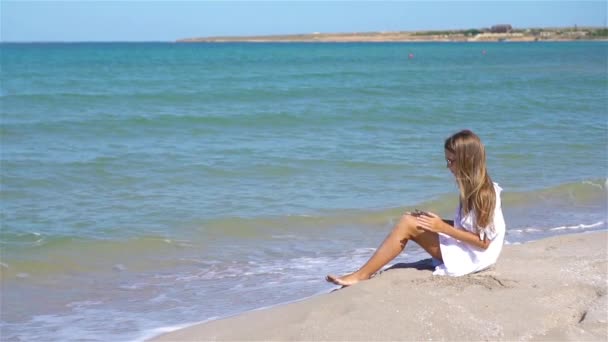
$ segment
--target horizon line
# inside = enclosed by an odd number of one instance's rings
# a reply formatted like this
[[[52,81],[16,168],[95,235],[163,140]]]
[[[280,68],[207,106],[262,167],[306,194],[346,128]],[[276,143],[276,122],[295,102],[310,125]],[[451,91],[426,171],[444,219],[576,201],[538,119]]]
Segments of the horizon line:
[[[465,29],[461,28],[455,29],[424,29],[408,30],[386,31],[363,31],[341,32],[323,32],[301,33],[277,34],[236,35],[193,36],[185,38],[179,38],[171,40],[29,40],[16,40],[4,41],[0,39],[0,44],[8,43],[11,44],[33,44],[56,43],[70,44],[87,43],[181,43],[180,40],[193,39],[234,38],[263,37],[284,36],[294,36],[318,34],[332,34],[336,35],[345,34],[390,33],[388,32],[397,33],[435,32],[450,31],[464,31],[472,29],[470,28]],[[538,29],[561,29],[566,28],[589,29],[607,29],[608,25],[600,26],[580,26],[576,25],[536,27],[538,26],[522,27],[513,27],[513,30]]]

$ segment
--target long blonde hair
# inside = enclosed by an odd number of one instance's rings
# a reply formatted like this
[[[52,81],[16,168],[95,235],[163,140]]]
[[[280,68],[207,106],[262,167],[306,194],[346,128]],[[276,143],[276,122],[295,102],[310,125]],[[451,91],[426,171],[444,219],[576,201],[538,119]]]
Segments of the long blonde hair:
[[[461,214],[467,215],[471,210],[475,213],[476,225],[478,230],[488,227],[493,221],[494,210],[496,202],[496,193],[491,179],[487,172],[485,148],[478,136],[469,130],[463,130],[447,138],[444,145],[445,150],[453,153],[455,157],[454,161],[455,165],[454,171],[460,192],[460,206]]]

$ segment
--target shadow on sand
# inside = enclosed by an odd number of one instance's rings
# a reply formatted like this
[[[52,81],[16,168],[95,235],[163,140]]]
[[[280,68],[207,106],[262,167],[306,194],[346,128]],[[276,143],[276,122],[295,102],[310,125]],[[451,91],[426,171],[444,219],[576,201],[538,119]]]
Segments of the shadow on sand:
[[[422,259],[414,262],[406,263],[398,263],[391,266],[386,269],[382,270],[380,273],[390,270],[394,269],[411,268],[419,270],[434,270],[433,262],[432,258],[428,258],[426,259]]]
[[[426,259],[422,259],[414,262],[406,263],[398,263],[391,266],[385,269],[380,271],[375,275],[372,278],[384,272],[395,269],[399,269],[410,268],[418,270],[426,270],[433,271],[434,267],[432,258],[428,258]],[[343,286],[336,289],[331,290],[330,293],[341,289],[348,286]]]

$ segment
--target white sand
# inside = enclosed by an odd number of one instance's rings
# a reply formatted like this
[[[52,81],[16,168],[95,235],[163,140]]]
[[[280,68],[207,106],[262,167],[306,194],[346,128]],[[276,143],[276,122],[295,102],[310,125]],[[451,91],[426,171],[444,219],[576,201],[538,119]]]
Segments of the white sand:
[[[608,235],[605,231],[550,238],[522,245],[506,246],[497,265],[491,269],[477,274],[457,278],[433,276],[429,269],[397,268],[386,271],[372,279],[344,289],[303,301],[247,313],[226,319],[197,325],[159,336],[154,340],[163,341],[256,340],[360,341],[387,340],[531,340],[608,341],[608,310],[607,283]]]

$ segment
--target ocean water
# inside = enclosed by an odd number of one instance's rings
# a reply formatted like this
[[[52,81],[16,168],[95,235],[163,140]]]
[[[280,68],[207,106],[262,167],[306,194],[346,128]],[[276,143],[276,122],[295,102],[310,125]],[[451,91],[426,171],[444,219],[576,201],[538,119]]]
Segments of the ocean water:
[[[554,235],[607,229],[608,111],[608,42],[548,43],[206,44],[137,43],[111,44],[0,44],[1,72],[0,103],[0,241],[1,307],[0,334],[2,341],[140,340],[172,327],[223,317],[331,291],[335,287],[323,281],[326,274],[351,272],[367,259],[403,212],[418,207],[451,217],[457,204],[457,188],[445,164],[442,140],[459,129],[470,128],[480,135],[486,146],[491,177],[503,187],[503,209],[507,223],[507,243],[522,243]],[[395,262],[427,258],[413,243]]]

